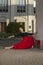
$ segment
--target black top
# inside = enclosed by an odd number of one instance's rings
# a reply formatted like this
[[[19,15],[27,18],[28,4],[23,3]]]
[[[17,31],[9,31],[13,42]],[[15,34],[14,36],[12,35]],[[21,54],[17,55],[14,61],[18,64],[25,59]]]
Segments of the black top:
[[[16,35],[14,35],[18,37],[23,36],[21,37],[25,36],[29,36],[34,34],[33,33],[29,33],[25,32],[24,33],[20,33]]]

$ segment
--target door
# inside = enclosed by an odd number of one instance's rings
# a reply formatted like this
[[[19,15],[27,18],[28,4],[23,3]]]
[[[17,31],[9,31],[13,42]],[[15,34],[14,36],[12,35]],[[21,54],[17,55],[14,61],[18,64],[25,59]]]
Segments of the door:
[[[6,22],[1,22],[1,32],[5,32],[6,28]]]

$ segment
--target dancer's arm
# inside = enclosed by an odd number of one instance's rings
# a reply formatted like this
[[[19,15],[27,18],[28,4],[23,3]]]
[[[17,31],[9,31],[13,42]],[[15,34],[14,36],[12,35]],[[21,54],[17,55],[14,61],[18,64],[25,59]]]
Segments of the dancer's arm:
[[[9,39],[14,37],[16,36],[12,35],[8,37]]]

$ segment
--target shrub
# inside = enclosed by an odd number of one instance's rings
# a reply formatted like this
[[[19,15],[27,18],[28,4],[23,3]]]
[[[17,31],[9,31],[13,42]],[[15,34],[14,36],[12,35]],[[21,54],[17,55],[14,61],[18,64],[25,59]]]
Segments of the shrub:
[[[23,22],[21,26],[20,23],[14,22],[10,22],[6,28],[6,32],[9,33],[13,33],[11,34],[15,35],[19,33],[19,28],[22,27],[24,31],[24,24]]]
[[[11,33],[0,32],[0,38],[7,38],[11,35],[14,35]]]
[[[20,24],[15,22],[10,22],[6,28],[6,32],[8,33],[12,33],[17,34],[19,31]]]

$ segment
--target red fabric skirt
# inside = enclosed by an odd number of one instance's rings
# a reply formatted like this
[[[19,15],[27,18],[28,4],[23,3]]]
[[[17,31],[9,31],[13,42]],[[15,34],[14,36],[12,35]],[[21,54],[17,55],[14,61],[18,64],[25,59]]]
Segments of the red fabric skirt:
[[[33,45],[34,47],[34,38],[31,36],[27,37],[29,36],[24,36],[22,41],[18,43],[13,45],[13,49],[27,49],[32,48]]]

